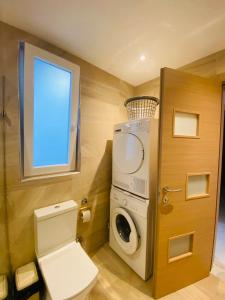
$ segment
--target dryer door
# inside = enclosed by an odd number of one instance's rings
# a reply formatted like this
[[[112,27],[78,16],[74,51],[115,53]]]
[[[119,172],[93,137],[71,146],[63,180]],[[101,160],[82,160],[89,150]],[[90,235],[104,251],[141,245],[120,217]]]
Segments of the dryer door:
[[[113,162],[118,170],[122,173],[127,174],[131,174],[136,172],[141,166],[143,162],[144,156],[144,149],[143,145],[141,141],[136,135],[129,133],[117,133],[114,135],[113,146]]]
[[[139,238],[138,233],[136,229],[136,227],[132,219],[126,210],[122,208],[115,208],[112,213],[111,218],[111,224],[113,233],[115,238],[117,242],[120,247],[126,254],[131,255],[135,253],[138,247],[138,242]]]

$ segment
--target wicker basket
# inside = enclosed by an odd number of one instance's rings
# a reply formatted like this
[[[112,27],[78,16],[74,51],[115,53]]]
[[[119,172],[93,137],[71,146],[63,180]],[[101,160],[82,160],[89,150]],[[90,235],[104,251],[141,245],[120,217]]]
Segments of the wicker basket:
[[[134,97],[130,98],[125,101],[124,106],[126,107],[128,115],[128,119],[131,120],[137,119],[150,118],[154,117],[157,105],[159,104],[159,99],[155,97],[147,96],[142,96],[140,97]]]

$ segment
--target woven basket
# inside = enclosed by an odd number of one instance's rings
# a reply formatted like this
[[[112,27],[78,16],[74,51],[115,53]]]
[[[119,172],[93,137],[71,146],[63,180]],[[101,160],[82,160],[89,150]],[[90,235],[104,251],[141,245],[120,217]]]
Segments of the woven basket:
[[[151,118],[154,117],[157,105],[159,104],[159,99],[155,97],[147,96],[142,96],[140,97],[133,97],[126,100],[124,104],[127,110],[128,118],[130,120],[147,118]]]

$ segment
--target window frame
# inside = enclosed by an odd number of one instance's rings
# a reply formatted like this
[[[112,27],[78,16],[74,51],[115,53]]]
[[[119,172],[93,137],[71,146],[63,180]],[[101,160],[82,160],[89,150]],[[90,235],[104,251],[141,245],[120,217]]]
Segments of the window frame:
[[[54,54],[25,42],[20,42],[19,52],[19,79],[20,101],[20,115],[21,137],[21,166],[23,178],[36,177],[42,177],[50,175],[57,175],[72,172],[79,172],[79,137],[80,105],[80,67],[77,65]],[[34,132],[33,128],[34,122],[34,59],[37,58],[43,61],[66,71],[70,72],[71,76],[70,107],[70,135],[69,139],[70,143],[69,148],[69,163],[67,164],[42,166],[33,166],[33,144]]]

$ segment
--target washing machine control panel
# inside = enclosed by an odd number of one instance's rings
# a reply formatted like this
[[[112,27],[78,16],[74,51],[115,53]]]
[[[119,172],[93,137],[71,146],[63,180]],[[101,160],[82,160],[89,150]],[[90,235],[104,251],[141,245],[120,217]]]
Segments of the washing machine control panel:
[[[133,195],[127,192],[119,190],[120,189],[113,188],[111,191],[111,201],[115,201],[116,202],[122,207],[144,217],[145,218],[147,218],[149,204],[149,200],[146,200],[139,197]]]

